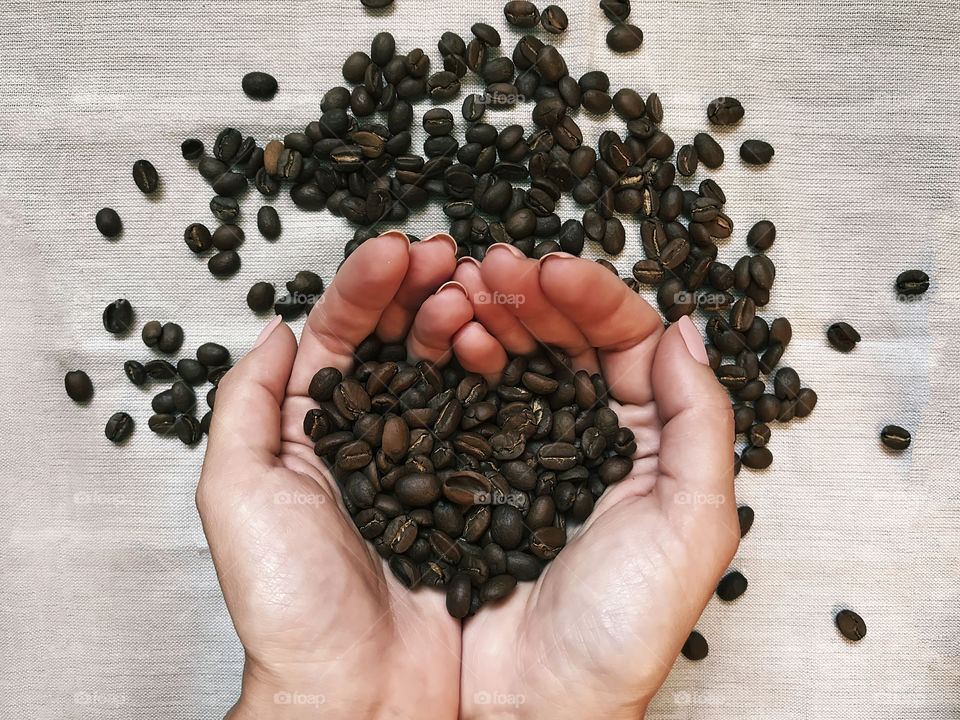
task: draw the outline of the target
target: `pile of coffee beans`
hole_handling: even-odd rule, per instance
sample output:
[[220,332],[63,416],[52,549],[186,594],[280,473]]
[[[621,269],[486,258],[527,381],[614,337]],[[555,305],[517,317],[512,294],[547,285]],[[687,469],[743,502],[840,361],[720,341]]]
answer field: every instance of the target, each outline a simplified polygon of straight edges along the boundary
[[460,619],[509,594],[519,581],[534,580],[565,545],[569,523],[583,523],[606,488],[631,472],[636,444],[631,430],[620,427],[616,413],[607,406],[607,390],[602,377],[571,369],[567,357],[552,350],[510,360],[500,385],[491,388],[483,378],[451,364],[442,369],[425,362],[408,364],[404,346],[382,346],[371,337],[357,349],[358,364],[346,378],[335,367],[318,370],[308,389],[319,406],[307,412],[303,428],[341,486],[343,501],[362,536],[386,559],[393,574],[407,587],[422,585],[445,588],[447,610]]

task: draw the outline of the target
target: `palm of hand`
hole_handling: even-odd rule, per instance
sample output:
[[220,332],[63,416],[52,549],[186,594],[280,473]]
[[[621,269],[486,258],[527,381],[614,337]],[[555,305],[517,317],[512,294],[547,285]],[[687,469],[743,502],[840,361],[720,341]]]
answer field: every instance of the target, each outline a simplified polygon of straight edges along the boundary
[[[592,714],[635,716],[660,684],[735,549],[738,536],[732,498],[729,405],[709,371],[700,374],[677,332],[664,334],[657,315],[645,303],[617,313],[625,286],[595,272],[591,262],[547,271],[498,249],[480,268],[467,262],[454,269],[438,242],[418,255],[411,249],[407,267],[390,278],[351,275],[349,260],[306,329],[299,353],[288,329],[285,349],[271,336],[273,359],[286,352],[290,378],[258,380],[275,398],[279,438],[267,442],[256,462],[237,463],[238,486],[248,487],[234,505],[214,510],[202,483],[197,496],[227,602],[248,656],[246,675],[252,686],[276,687],[275,678],[286,678],[291,691],[318,693],[351,712],[383,710],[389,701],[391,716],[455,717],[478,716],[489,710],[556,716]],[[622,423],[632,428],[639,446],[634,472],[604,494],[590,518],[536,583],[523,583],[507,601],[484,610],[464,625],[461,670],[461,625],[447,615],[440,592],[409,592],[393,578],[344,513],[335,484],[303,435],[301,419],[311,404],[304,391],[313,371],[325,365],[349,366],[356,343],[375,328],[395,341],[410,332],[408,345],[414,354],[443,363],[454,351],[465,368],[495,377],[509,352],[526,352],[536,340],[566,348],[581,367],[605,372]],[[708,481],[727,501],[708,509],[678,505],[676,492],[689,492],[691,469],[720,464]],[[527,296],[526,308],[473,307],[467,297],[493,290]],[[577,272],[591,289],[588,307],[615,317],[599,325],[562,275]],[[692,452],[681,447],[704,423],[719,440]],[[522,698],[525,707],[488,707],[491,698]],[[699,410],[671,384],[678,383],[689,393],[707,393]],[[375,693],[358,681],[360,672],[380,678]],[[237,415],[233,408],[215,415],[214,436],[223,437],[221,417]],[[466,293],[447,286],[430,296],[452,274]],[[231,406],[244,407],[239,390],[229,393]],[[551,282],[563,291],[551,295]],[[228,535],[219,522],[236,530]],[[214,472],[224,475],[223,460]]]

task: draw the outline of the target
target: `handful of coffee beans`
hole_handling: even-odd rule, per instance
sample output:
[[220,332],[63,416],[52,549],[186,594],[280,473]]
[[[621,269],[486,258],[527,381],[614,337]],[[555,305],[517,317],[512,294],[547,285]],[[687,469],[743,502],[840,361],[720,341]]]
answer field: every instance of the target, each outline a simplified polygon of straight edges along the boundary
[[636,445],[632,431],[619,425],[616,413],[608,407],[606,386],[601,376],[572,370],[566,357],[548,348],[531,357],[515,357],[509,362],[500,385],[491,388],[484,378],[453,365],[442,369],[427,362],[408,364],[403,346],[382,346],[371,337],[358,348],[359,363],[347,378],[337,368],[323,368],[315,374],[308,392],[320,406],[305,414],[304,428],[340,485],[344,503],[360,533],[386,561],[394,575],[408,588],[424,585],[445,589],[447,609],[453,617],[463,618],[476,612],[484,603],[500,600],[512,592],[518,581],[533,581],[566,544],[570,523],[583,523],[606,487],[630,474]]

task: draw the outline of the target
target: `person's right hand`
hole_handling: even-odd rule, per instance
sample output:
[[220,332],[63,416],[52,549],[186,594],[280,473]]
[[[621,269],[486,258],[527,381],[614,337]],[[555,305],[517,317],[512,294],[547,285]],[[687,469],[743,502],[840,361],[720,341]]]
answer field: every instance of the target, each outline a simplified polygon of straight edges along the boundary
[[483,298],[516,298],[517,304],[476,308],[491,333],[510,352],[529,352],[533,339],[560,348],[574,359],[574,368],[602,373],[621,424],[635,432],[637,447],[633,472],[601,495],[592,514],[535,583],[522,583],[506,601],[486,607],[463,624],[461,718],[518,717],[563,719],[641,717],[650,699],[664,680],[738,546],[740,537],[733,483],[733,422],[730,401],[711,371],[699,332],[686,316],[665,331],[659,314],[616,276],[596,263],[562,254],[550,254],[540,262],[522,257],[510,246],[491,246],[481,266],[462,260],[454,277]]

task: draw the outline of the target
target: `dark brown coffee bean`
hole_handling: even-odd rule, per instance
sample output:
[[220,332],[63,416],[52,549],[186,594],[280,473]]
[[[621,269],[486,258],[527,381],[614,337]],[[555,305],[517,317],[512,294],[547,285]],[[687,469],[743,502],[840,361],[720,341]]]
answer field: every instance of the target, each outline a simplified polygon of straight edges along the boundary
[[711,169],[719,168],[723,164],[724,158],[724,153],[722,148],[713,137],[706,133],[698,133],[694,138],[694,147],[696,150],[698,159],[707,167]]
[[407,552],[417,537],[418,531],[418,527],[416,522],[406,515],[399,515],[390,521],[384,531],[383,536],[384,543],[395,553],[400,554]]
[[511,0],[504,5],[504,14],[508,23],[516,27],[526,29],[535,27],[540,20],[540,14],[533,2],[529,2],[525,0]]
[[754,521],[754,510],[748,506],[744,505],[737,508],[738,519],[740,530],[740,537],[742,538],[748,533],[752,526]]
[[447,500],[458,505],[467,506],[489,502],[491,487],[490,480],[480,473],[466,470],[462,470],[454,473],[443,480],[442,487],[442,493]]
[[770,466],[772,462],[772,452],[766,447],[759,447],[749,446],[742,451],[741,456],[741,461],[744,466],[755,469],[764,469]]
[[795,400],[801,388],[800,378],[794,369],[787,367],[779,369],[774,378],[774,391],[777,397],[782,400]]
[[843,636],[849,640],[854,642],[858,642],[864,638],[866,634],[866,628],[865,623],[861,617],[856,613],[847,609],[845,609],[836,614],[835,621],[835,625]]
[[149,160],[141,159],[135,162],[133,166],[133,178],[138,188],[145,194],[152,194],[159,188],[159,176],[157,170]]
[[732,571],[723,577],[717,587],[717,594],[719,598],[725,601],[732,601],[738,598],[746,591],[748,583],[746,578],[739,571]]
[[126,333],[132,327],[134,314],[133,309],[129,301],[125,299],[118,299],[107,305],[102,314],[102,322],[105,330],[110,333],[120,335]]
[[512,575],[506,574],[500,574],[489,578],[483,586],[481,590],[481,595],[486,602],[494,602],[504,598],[511,594],[517,585],[517,578]]
[[550,526],[535,529],[530,535],[530,551],[536,556],[544,560],[551,560],[557,556],[564,546],[566,541],[566,532],[561,528]]
[[761,252],[768,250],[775,241],[776,233],[775,225],[771,221],[763,220],[755,224],[748,233],[747,238],[747,244],[752,248]]
[[842,352],[849,352],[853,350],[856,345],[861,339],[860,335],[852,326],[845,322],[838,322],[831,325],[827,331],[827,337],[831,346]]
[[744,109],[740,102],[734,98],[728,97],[720,97],[710,102],[707,109],[707,116],[711,123],[723,126],[736,124],[744,117]]
[[66,391],[69,397],[76,402],[80,403],[84,403],[90,400],[93,395],[93,388],[92,383],[87,373],[81,370],[76,370],[66,373],[64,381]]
[[690,633],[682,648],[681,652],[686,658],[692,661],[700,661],[708,655],[708,644],[704,637],[695,630]]
[[905,429],[896,425],[887,425],[882,430],[880,434],[881,440],[884,445],[892,450],[901,451],[907,449],[911,442],[911,434]]
[[929,288],[929,277],[925,272],[918,270],[908,270],[901,273],[896,280],[896,285],[897,291],[900,296],[910,296],[924,294]]
[[427,507],[440,498],[441,492],[441,485],[436,475],[423,473],[411,473],[398,479],[395,486],[396,496],[403,504],[412,507]]
[[455,618],[460,619],[465,618],[468,614],[470,610],[472,589],[470,579],[465,573],[458,573],[451,581],[446,592],[446,607],[450,615]]
[[760,140],[751,139],[744,142],[741,146],[740,151],[740,155],[744,162],[753,165],[763,165],[769,163],[772,159],[774,155],[774,149],[770,144]]
[[135,423],[130,415],[124,412],[118,412],[110,417],[105,427],[105,437],[112,442],[119,444],[126,440],[133,432]]
[[620,53],[624,53],[636,50],[642,44],[643,36],[641,29],[634,25],[627,23],[621,23],[613,26],[607,35],[606,41],[609,48],[615,52]]

